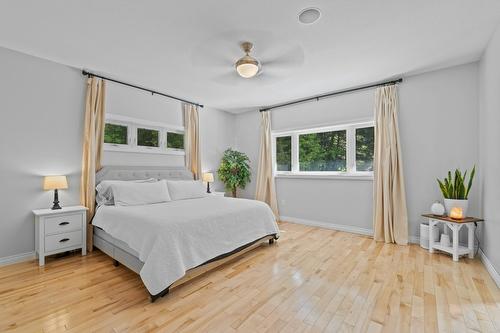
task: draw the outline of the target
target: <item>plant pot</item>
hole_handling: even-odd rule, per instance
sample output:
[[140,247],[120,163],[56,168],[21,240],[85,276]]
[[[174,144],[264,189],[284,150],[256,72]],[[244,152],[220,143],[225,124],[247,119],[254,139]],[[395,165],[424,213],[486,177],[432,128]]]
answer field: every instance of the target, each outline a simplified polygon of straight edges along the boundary
[[448,199],[444,199],[444,203],[446,210],[447,215],[450,216],[450,211],[451,213],[452,208],[460,208],[462,209],[462,213],[464,218],[467,217],[468,201],[468,200]]

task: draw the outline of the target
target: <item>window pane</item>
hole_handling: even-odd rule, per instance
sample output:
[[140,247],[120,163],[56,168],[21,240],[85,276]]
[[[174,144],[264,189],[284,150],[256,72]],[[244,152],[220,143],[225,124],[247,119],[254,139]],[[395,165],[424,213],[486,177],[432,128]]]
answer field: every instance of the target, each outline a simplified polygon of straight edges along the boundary
[[299,136],[299,171],[339,171],[344,172],[347,170],[346,165],[346,133],[345,129],[340,131],[335,131],[318,133],[304,134]]
[[276,157],[277,171],[291,171],[291,136],[287,136],[283,137],[276,137]]
[[159,131],[157,130],[142,128],[137,128],[137,145],[139,146],[154,147],[159,147]]
[[167,132],[167,148],[178,149],[184,149],[184,134],[178,133]]
[[105,124],[104,139],[104,143],[117,144],[121,144],[125,145],[128,143],[127,132],[127,126],[108,123]]
[[368,127],[366,128],[360,128],[356,129],[356,171],[373,171],[374,142],[374,127]]

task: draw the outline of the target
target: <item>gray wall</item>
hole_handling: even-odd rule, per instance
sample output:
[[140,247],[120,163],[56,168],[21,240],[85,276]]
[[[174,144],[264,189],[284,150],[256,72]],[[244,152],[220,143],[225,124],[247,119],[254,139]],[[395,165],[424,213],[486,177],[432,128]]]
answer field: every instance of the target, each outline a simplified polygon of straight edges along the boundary
[[79,188],[81,164],[81,152],[83,125],[83,111],[85,88],[85,83],[79,71],[48,61],[0,48],[0,107],[2,118],[0,125],[0,209],[2,213],[0,224],[0,258],[31,252],[34,248],[34,220],[30,210],[37,208],[50,207],[53,193],[42,191],[42,175],[61,174],[68,175],[69,189],[60,191],[60,199],[63,205],[70,205],[79,203]]
[[[107,82],[106,112],[117,115],[125,116],[177,126],[184,126],[182,107],[180,102],[142,91],[121,85]],[[218,179],[216,173],[223,151],[234,143],[233,123],[235,115],[209,107],[199,109],[200,117],[200,137],[202,168],[204,172],[210,171],[214,173],[215,183],[211,186],[215,190],[223,190],[224,186]],[[103,156],[103,165],[122,165],[181,166],[185,165],[185,156],[169,154],[156,154],[104,151]]]
[[[106,101],[106,112],[112,114],[165,123],[170,125],[183,126],[183,119],[180,102],[169,99],[143,91],[111,82],[107,82]],[[144,165],[159,166],[163,165],[172,166],[180,166],[184,165],[184,156],[161,154],[154,154],[123,152],[104,151],[103,156],[103,165]]]
[[[79,190],[85,90],[85,80],[80,71],[66,66],[6,49],[0,47],[0,110],[3,116],[0,126],[0,205],[2,216],[0,223],[0,258],[31,253],[34,249],[34,223],[31,209],[50,207],[53,193],[42,191],[42,176],[52,174],[68,174],[69,189],[60,191],[60,200],[63,205],[79,204]],[[148,120],[183,126],[182,113],[180,103],[108,82],[106,101],[107,112]],[[200,137],[202,152],[202,170],[216,171],[223,151],[234,144],[233,115],[216,109],[206,107],[200,110]],[[104,152],[103,165],[184,165],[184,156],[147,154]],[[213,189],[223,189],[223,185],[217,182]]]
[[486,50],[480,63],[479,77],[480,97],[480,151],[482,211],[485,219],[482,246],[483,251],[493,265],[496,271],[500,273],[500,242],[497,240],[500,235],[500,212],[499,208],[500,200],[500,184],[499,180],[500,162],[500,150],[499,146],[500,140],[500,29],[499,27],[493,36]]
[[[276,183],[280,212],[283,216],[318,222],[361,228],[369,231],[371,227],[372,215],[372,188],[373,184],[372,180],[348,179],[303,179],[277,178]],[[373,90],[367,90],[310,103],[297,105],[293,107],[272,111],[272,124],[273,130],[280,130],[324,126],[352,122],[359,120],[373,120]]]
[[[434,179],[444,176],[447,170],[458,167],[469,168],[478,163],[478,127],[477,108],[478,102],[477,79],[477,64],[475,63],[404,78],[405,82],[400,85],[400,127],[410,226],[409,231],[411,236],[418,236],[418,224],[422,221],[420,214],[429,210],[431,204],[442,197]],[[276,182],[278,202],[281,215],[305,220],[344,225],[365,229],[372,229],[372,181],[349,179],[345,180],[333,179],[328,180],[277,178]],[[341,121],[349,121],[373,116],[374,91],[370,90],[341,96],[325,100],[272,111],[272,130],[324,125]],[[257,111],[240,114],[236,118],[237,148],[249,154],[253,169],[252,181],[256,175],[256,163],[258,156],[259,134],[259,115]],[[478,213],[478,184],[472,190],[470,206],[471,214]],[[253,181],[241,195],[248,197],[254,197],[255,185]]]

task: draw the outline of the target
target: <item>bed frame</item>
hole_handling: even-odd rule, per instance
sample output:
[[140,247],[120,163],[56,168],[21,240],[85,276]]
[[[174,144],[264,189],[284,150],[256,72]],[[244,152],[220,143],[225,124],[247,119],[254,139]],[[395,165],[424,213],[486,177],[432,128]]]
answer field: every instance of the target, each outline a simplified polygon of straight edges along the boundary
[[[96,175],[96,185],[105,180],[129,180],[154,178],[172,180],[193,180],[193,174],[184,168],[164,167],[115,166],[104,166]],[[167,295],[172,288],[179,286],[242,255],[264,244],[273,244],[278,238],[277,234],[268,235],[236,249],[230,252],[211,259],[204,263],[187,271],[185,275],[161,292],[155,295],[150,294],[151,301],[154,302],[159,298]],[[100,228],[94,226],[93,245],[97,248],[112,258],[115,266],[122,264],[138,274],[142,268],[144,264],[138,257],[138,253],[132,249],[125,243],[113,237]]]

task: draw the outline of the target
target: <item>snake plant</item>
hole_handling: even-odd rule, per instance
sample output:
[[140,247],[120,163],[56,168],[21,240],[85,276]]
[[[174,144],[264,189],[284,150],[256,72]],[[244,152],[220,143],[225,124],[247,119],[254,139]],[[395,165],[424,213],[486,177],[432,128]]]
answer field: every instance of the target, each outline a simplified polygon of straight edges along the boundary
[[467,200],[473,181],[475,174],[475,165],[470,174],[468,182],[466,187],[467,170],[462,174],[460,170],[456,169],[454,173],[454,177],[452,177],[452,172],[448,171],[447,177],[442,181],[438,179],[437,180],[442,193],[445,199]]

